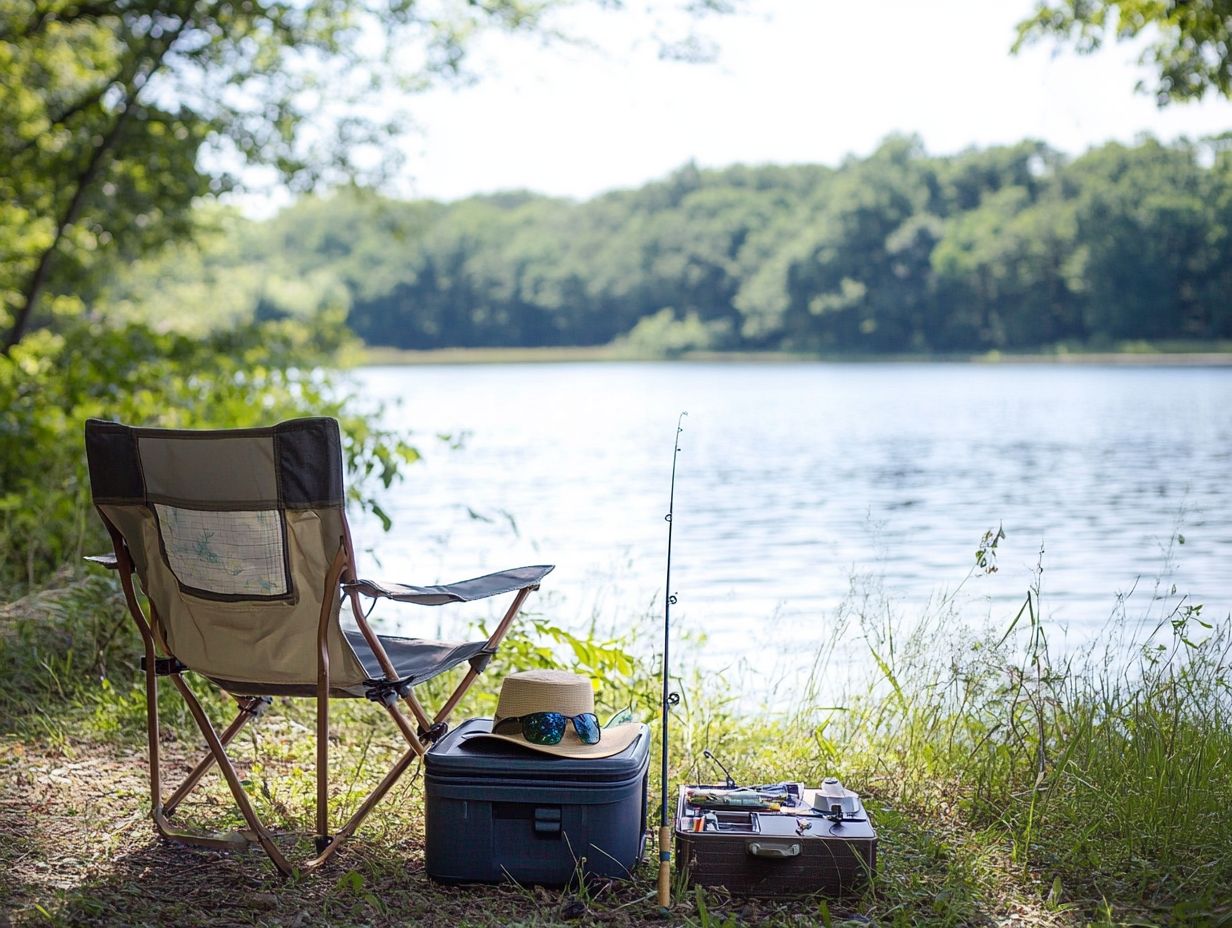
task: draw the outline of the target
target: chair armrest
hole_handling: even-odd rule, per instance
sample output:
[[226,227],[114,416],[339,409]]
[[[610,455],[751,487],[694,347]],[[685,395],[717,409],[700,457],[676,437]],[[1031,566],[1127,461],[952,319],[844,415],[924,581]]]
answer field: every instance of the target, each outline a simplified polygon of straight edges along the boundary
[[105,554],[84,557],[85,561],[101,566],[105,568],[114,570],[119,568],[118,559],[114,553],[107,553]]
[[554,569],[554,565],[537,565],[510,569],[455,583],[423,587],[367,580],[358,580],[342,584],[345,593],[355,592],[373,598],[386,598],[394,601],[433,606],[459,602],[469,602],[519,590],[536,588],[543,577]]

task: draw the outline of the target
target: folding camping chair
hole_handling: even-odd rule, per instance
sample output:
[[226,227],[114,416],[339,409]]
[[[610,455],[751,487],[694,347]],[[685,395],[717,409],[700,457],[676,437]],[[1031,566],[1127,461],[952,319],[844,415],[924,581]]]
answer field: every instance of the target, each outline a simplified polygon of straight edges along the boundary
[[[137,428],[91,419],[84,426],[93,500],[112,538],[114,554],[89,559],[118,571],[126,602],[144,642],[152,816],[158,833],[173,841],[218,848],[259,844],[284,876],[294,869],[259,820],[226,753],[227,744],[278,695],[316,698],[316,857],[297,868],[304,872],[320,866],[354,830],[414,760],[445,733],[450,713],[487,664],[527,598],[553,566],[522,567],[448,585],[418,587],[361,580],[356,577],[354,551],[345,513],[339,424],[329,418],[305,418],[267,428],[198,431]],[[364,696],[384,707],[410,747],[345,823],[331,832],[328,799],[329,699]],[[470,601],[514,593],[506,613],[486,641],[458,643],[375,635],[367,622],[360,597],[428,605]],[[159,763],[158,677],[167,677],[183,697],[210,750],[169,797],[163,799]],[[174,811],[216,762],[249,829],[223,836],[194,835],[171,826]],[[239,714],[219,735],[183,676],[186,669],[205,676],[237,700]],[[413,687],[463,663],[470,667],[441,708],[431,716],[414,694]],[[344,630],[340,618],[342,597],[349,599],[356,628]],[[144,611],[132,582],[135,570],[145,595]],[[414,722],[400,711],[399,702],[409,707]]]

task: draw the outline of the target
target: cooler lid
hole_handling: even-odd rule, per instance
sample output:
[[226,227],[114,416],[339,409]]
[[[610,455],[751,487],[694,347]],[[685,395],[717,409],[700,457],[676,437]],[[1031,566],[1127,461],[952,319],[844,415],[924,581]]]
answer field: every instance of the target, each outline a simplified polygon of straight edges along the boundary
[[639,732],[629,746],[619,753],[605,758],[578,758],[560,757],[524,748],[504,741],[473,737],[491,731],[491,718],[474,718],[464,722],[434,745],[425,756],[425,768],[429,775],[446,778],[483,776],[489,778],[496,776],[503,780],[563,780],[578,783],[611,783],[639,775],[649,759],[649,730],[645,724],[639,726]]

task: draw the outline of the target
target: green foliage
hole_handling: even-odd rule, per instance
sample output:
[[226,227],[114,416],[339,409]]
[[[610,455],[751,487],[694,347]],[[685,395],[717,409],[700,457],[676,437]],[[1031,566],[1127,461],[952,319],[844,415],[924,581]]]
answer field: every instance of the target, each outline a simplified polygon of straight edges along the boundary
[[[0,326],[5,350],[57,311],[78,312],[109,261],[134,258],[190,235],[193,201],[237,186],[236,171],[249,166],[301,193],[319,186],[379,181],[397,166],[399,146],[389,142],[413,122],[399,101],[439,80],[467,80],[466,51],[487,30],[560,37],[547,15],[572,0],[450,0],[428,3],[411,0],[224,0],[209,4],[144,0],[113,4],[86,4],[65,0],[0,0],[0,264]],[[689,20],[710,12],[727,12],[728,3],[664,0],[660,7],[678,6]]]
[[[270,167],[294,189],[309,189],[324,177],[337,181],[363,175],[356,164],[395,147],[380,142],[398,128],[402,114],[386,106],[380,116],[359,104],[389,86],[409,87],[460,73],[465,42],[484,26],[518,30],[536,27],[545,6],[506,0],[481,5],[461,4],[430,14],[415,3],[317,2],[290,5],[273,2],[82,4],[4,0],[0,7],[0,125],[0,160],[7,166],[0,182],[1,309],[7,310],[8,344],[22,336],[44,290],[54,294],[80,293],[105,259],[136,256],[190,233],[189,210],[195,198],[232,187],[234,180],[222,165],[250,164]],[[399,56],[397,62],[421,61],[412,69],[383,57],[382,40],[392,48],[410,40],[424,54]],[[316,130],[309,142],[302,138],[310,117]],[[376,158],[378,177],[388,159]]]
[[60,3],[42,4],[7,0],[0,4],[0,113],[0,164],[0,325],[9,343],[27,322],[32,303],[46,287],[52,295],[51,314],[81,311],[80,294],[94,282],[101,256],[121,258],[139,254],[188,231],[192,201],[210,189],[195,163],[207,130],[186,107],[173,111],[154,103],[137,102],[136,96],[165,61],[171,36],[157,38],[151,31],[167,24],[147,8],[130,14],[148,19],[144,36],[132,36],[116,22],[105,26],[83,9]]
[[[136,726],[129,737],[139,736],[144,716],[144,691],[136,677],[136,656],[141,650],[133,624],[110,576],[101,570],[73,583],[58,583],[0,609],[0,660],[6,669],[0,689],[0,714],[5,720],[2,731],[23,730],[58,745],[65,742],[68,716],[89,719],[89,728],[105,736],[114,736],[131,725]],[[47,713],[48,703],[62,707],[60,712]]]
[[677,319],[674,309],[664,308],[657,313],[641,318],[621,341],[628,346],[640,357],[677,357],[689,351],[714,350],[730,343],[730,323],[726,320],[716,320],[709,323],[703,322],[695,312],[690,312],[682,319]]
[[200,338],[156,331],[140,323],[116,328],[88,319],[66,320],[57,332],[39,331],[22,340],[8,355],[0,355],[0,405],[6,412],[0,430],[0,576],[8,589],[37,585],[64,563],[109,548],[91,508],[84,455],[83,422],[91,416],[142,425],[183,428],[255,426],[298,415],[335,415],[343,422],[346,463],[352,477],[351,492],[356,503],[373,506],[371,492],[378,485],[388,486],[417,453],[401,439],[373,426],[337,387],[333,379],[316,369],[317,363],[332,359],[350,338],[336,312],[313,321],[253,323]]
[[[573,672],[589,677],[595,689],[596,709],[603,723],[622,710],[632,708],[635,719],[652,719],[658,712],[659,699],[655,681],[634,656],[634,648],[639,636],[638,627],[616,637],[603,637],[592,627],[588,633],[574,633],[541,616],[527,615],[514,626],[486,673],[490,680],[499,680],[509,673],[523,670],[568,667]],[[491,715],[495,708],[498,691],[477,685],[466,698],[459,709],[460,715]],[[453,687],[453,681],[443,678],[424,684],[429,701],[443,702]],[[479,627],[479,637],[487,636],[491,629]]]
[[[662,181],[577,204],[523,193],[470,198],[456,203],[399,202],[353,191],[302,201],[265,223],[247,223],[230,214],[208,214],[216,227],[193,252],[182,247],[113,274],[102,293],[110,310],[199,331],[247,318],[292,318],[345,307],[349,325],[369,344],[409,348],[613,345],[614,351],[649,357],[736,349],[883,353],[1027,350],[1064,343],[1098,345],[1137,340],[1232,338],[1232,154],[1218,142],[1102,146],[1071,162],[1034,142],[932,158],[910,137],[889,139],[876,153],[833,170],[807,166],[701,170],[689,165]],[[168,293],[184,308],[167,307]]]
[[[1118,41],[1132,41],[1145,34],[1150,39],[1139,60],[1158,74],[1159,84],[1152,90],[1159,105],[1203,99],[1208,90],[1226,98],[1232,98],[1232,2],[1225,0],[1061,0],[1057,2],[1040,2],[1032,16],[1019,24],[1015,52],[1027,43],[1049,37],[1072,43],[1080,52],[1087,53],[1100,48],[1108,36]],[[1146,89],[1140,81],[1138,90]]]

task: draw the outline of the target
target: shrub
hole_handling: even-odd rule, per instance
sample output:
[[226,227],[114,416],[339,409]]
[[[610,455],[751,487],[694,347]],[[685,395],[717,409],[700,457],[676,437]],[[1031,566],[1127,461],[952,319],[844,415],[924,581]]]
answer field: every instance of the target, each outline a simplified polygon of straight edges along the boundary
[[85,317],[68,321],[55,330],[34,332],[0,358],[0,474],[0,578],[12,597],[45,581],[57,568],[90,550],[108,550],[99,520],[91,512],[82,423],[91,416],[140,425],[183,428],[249,427],[303,415],[333,415],[341,420],[345,454],[355,500],[384,516],[364,488],[376,482],[389,486],[402,466],[418,457],[414,449],[396,436],[376,428],[355,411],[335,378],[321,370],[351,343],[340,316],[322,315],[312,322],[285,320],[253,324],[201,338],[157,331],[139,323],[116,328]]

